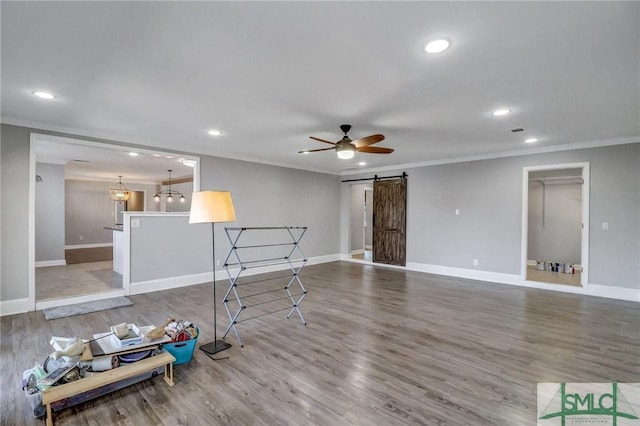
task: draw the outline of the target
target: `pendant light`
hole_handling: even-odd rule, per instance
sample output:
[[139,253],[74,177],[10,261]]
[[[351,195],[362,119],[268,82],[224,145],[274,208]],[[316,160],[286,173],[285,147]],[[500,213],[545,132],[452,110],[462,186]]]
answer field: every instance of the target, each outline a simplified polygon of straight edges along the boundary
[[168,186],[168,190],[162,190],[154,195],[154,201],[159,202],[162,195],[166,195],[166,202],[171,203],[174,201],[174,196],[177,196],[180,202],[183,203],[186,201],[186,197],[181,193],[177,191],[172,190],[171,176],[172,170],[168,170],[169,174]]
[[111,197],[115,201],[126,201],[130,198],[131,192],[123,185],[122,180],[122,176],[117,176],[119,177],[119,181],[116,188],[109,189],[109,193]]

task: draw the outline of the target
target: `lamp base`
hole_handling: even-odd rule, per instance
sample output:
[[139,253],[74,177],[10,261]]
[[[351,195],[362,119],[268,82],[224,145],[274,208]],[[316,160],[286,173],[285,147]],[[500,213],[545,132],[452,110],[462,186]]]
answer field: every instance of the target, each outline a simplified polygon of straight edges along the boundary
[[222,340],[217,340],[200,346],[199,349],[210,355],[214,354],[227,349],[233,345]]

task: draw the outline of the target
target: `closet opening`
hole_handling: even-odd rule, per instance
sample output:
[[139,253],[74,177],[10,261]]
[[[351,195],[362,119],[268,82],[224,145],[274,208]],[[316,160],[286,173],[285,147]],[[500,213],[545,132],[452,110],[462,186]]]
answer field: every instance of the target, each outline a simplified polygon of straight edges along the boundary
[[588,163],[573,163],[575,164],[553,165],[524,168],[523,180],[523,253],[522,276],[524,280],[575,286],[585,286],[587,282],[588,264],[588,179]]

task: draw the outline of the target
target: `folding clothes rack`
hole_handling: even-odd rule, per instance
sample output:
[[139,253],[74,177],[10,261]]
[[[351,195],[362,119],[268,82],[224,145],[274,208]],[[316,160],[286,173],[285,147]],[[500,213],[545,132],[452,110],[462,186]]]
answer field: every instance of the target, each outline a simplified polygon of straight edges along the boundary
[[[229,319],[229,324],[224,334],[223,339],[232,329],[242,347],[243,343],[237,328],[237,324],[288,309],[287,320],[295,312],[305,326],[306,322],[299,307],[307,293],[300,278],[300,272],[308,261],[300,247],[300,242],[308,227],[283,226],[285,227],[244,227],[238,228],[226,227],[225,231],[231,244],[231,249],[223,265],[229,277],[229,287],[224,296],[223,303]],[[241,313],[247,309],[269,304],[278,301],[288,302],[286,306],[265,312],[256,307],[254,316],[240,319]],[[284,279],[288,280],[287,286],[273,289],[265,289],[247,294],[242,288],[261,284],[276,283]],[[245,276],[267,273],[264,277],[249,282],[239,282],[243,272]],[[283,270],[283,264],[287,273],[283,276],[273,276],[273,272]],[[271,297],[270,293],[283,292],[280,297]],[[251,274],[244,272],[252,269],[259,269]],[[246,299],[254,303],[247,304]]]

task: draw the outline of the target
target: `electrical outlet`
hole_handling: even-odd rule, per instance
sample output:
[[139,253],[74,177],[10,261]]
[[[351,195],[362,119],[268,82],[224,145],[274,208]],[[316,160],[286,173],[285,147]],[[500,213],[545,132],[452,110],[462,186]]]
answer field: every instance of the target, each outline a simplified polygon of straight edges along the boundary
[[218,258],[216,261],[216,266],[220,266],[221,262],[220,258],[219,260]]
[[79,237],[80,242],[81,241],[85,238],[81,235]]
[[132,219],[131,222],[131,227],[134,228],[140,228],[141,224],[140,219]]
[[609,230],[609,226],[608,222],[602,222],[602,230],[607,231]]
[[473,259],[473,264],[474,266],[478,266],[479,262],[478,259]]
[[460,215],[460,209],[455,209],[455,215]]

